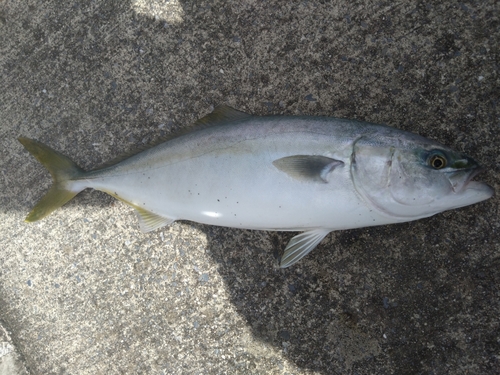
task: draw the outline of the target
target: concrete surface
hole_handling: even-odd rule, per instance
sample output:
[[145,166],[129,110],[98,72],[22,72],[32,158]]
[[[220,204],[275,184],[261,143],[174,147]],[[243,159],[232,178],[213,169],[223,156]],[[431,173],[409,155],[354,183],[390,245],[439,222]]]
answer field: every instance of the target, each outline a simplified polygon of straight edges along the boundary
[[331,115],[385,123],[433,138],[473,156],[486,168],[481,177],[500,191],[499,78],[500,5],[496,0],[453,2],[367,1],[197,1],[169,0],[72,1],[2,0],[0,4],[0,228],[0,319],[9,331],[22,361],[30,374],[500,374],[499,289],[500,279],[499,198],[414,223],[334,233],[297,266],[281,271],[276,260],[291,234],[245,231],[181,223],[143,235],[130,208],[98,192],[85,192],[45,220],[29,225],[22,219],[50,185],[50,175],[15,141],[21,135],[38,139],[67,154],[85,168],[92,168],[118,155],[183,128],[222,102],[251,113]]
[[9,333],[5,327],[0,323],[0,374],[5,375],[27,375],[28,373],[24,365],[23,361],[19,352],[14,345],[11,338]]

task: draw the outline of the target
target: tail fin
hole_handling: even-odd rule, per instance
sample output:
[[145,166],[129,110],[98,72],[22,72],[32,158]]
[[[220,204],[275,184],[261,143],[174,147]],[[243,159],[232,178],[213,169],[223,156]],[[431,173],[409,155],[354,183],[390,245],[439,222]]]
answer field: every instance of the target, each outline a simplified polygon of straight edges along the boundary
[[70,159],[47,146],[37,141],[21,137],[18,139],[27,150],[41,163],[46,167],[51,174],[53,179],[53,184],[48,192],[40,200],[28,215],[24,221],[31,222],[39,220],[50,214],[53,211],[66,203],[79,193],[79,191],[74,192],[67,188],[71,179],[80,176],[85,172]]

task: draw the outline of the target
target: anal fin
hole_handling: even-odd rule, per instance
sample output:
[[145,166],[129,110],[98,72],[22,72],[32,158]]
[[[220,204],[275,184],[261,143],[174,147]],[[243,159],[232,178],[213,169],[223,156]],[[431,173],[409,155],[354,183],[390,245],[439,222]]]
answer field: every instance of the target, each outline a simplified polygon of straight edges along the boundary
[[178,219],[173,218],[162,216],[147,210],[119,196],[116,192],[104,189],[99,189],[102,191],[112,196],[135,209],[139,221],[139,225],[141,232],[146,233],[152,231],[156,229],[170,224]]
[[139,221],[139,225],[142,232],[146,233],[152,231],[156,229],[170,224],[175,221],[175,219],[164,217],[141,208],[134,207],[136,211]]
[[329,229],[318,228],[304,232],[292,238],[289,242],[285,250],[280,262],[280,268],[286,268],[296,263],[305,256],[316,247],[331,230]]

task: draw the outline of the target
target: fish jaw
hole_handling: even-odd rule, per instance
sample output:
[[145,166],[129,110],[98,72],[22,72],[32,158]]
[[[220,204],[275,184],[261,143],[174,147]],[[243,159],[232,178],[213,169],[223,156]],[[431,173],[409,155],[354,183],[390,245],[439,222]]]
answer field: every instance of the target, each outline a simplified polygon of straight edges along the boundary
[[460,191],[454,192],[442,197],[434,199],[428,206],[427,212],[419,216],[415,216],[412,220],[416,220],[434,215],[446,211],[460,208],[478,203],[491,198],[494,194],[494,189],[486,183],[479,181],[471,181],[466,184],[463,187]]
[[438,200],[438,204],[442,200],[444,204],[447,200],[453,201],[453,204],[448,203],[444,210],[452,209],[474,204],[490,198],[494,195],[494,189],[487,184],[481,181],[474,181],[473,179],[480,173],[485,170],[472,159],[468,158],[473,166],[470,169],[447,173],[449,182],[451,186],[452,192],[449,196]]
[[446,208],[447,210],[466,206],[481,202],[490,198],[494,195],[494,189],[486,183],[479,181],[469,181],[456,194],[451,196],[451,198],[456,200],[456,205]]

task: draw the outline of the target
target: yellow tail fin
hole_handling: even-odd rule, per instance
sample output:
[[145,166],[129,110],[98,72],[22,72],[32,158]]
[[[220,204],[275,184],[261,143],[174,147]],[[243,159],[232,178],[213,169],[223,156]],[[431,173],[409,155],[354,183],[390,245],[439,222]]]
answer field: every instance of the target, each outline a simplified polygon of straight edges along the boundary
[[85,172],[70,159],[40,142],[26,138],[20,137],[18,139],[27,150],[41,163],[46,167],[51,174],[53,179],[53,184],[48,192],[40,200],[27,216],[25,221],[29,222],[38,221],[66,203],[79,193],[79,191],[75,192],[67,188],[71,180],[81,176]]

